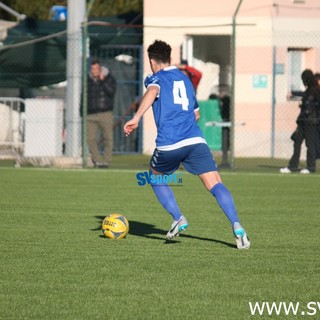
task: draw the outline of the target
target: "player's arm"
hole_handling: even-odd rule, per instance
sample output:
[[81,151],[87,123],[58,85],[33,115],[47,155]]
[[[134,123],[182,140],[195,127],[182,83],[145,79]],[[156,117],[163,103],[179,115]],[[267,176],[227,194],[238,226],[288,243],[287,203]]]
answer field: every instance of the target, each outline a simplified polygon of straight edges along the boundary
[[159,91],[159,87],[155,85],[150,85],[148,88],[141,101],[140,106],[138,110],[132,119],[125,123],[124,128],[124,132],[126,136],[129,136],[133,130],[135,130],[138,126],[140,120],[143,115],[150,107],[151,106],[158,95]]

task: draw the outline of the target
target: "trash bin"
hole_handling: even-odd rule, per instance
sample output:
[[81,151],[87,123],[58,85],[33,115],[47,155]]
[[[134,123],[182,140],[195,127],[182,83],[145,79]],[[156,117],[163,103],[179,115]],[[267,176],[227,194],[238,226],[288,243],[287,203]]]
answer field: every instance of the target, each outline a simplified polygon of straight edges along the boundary
[[222,150],[222,126],[217,126],[211,125],[207,122],[221,122],[222,120],[220,112],[219,99],[205,100],[201,101],[201,100],[198,101],[200,109],[200,118],[198,124],[203,133],[208,145],[211,150],[218,151]]

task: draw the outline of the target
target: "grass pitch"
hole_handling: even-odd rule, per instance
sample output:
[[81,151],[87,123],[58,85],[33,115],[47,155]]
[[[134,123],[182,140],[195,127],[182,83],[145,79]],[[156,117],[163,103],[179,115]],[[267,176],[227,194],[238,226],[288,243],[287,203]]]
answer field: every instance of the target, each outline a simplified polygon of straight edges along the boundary
[[[0,168],[0,319],[157,319],[252,319],[248,302],[298,302],[304,306],[310,301],[319,301],[320,266],[319,247],[319,203],[320,175],[307,176],[296,174],[283,176],[278,174],[222,173],[223,181],[232,192],[240,218],[253,244],[249,251],[237,251],[229,223],[210,194],[205,189],[197,177],[183,173],[183,186],[173,188],[181,209],[189,221],[189,229],[175,241],[165,242],[165,235],[171,223],[171,219],[157,201],[149,186],[139,187],[135,177],[138,170],[59,170],[24,168]],[[130,233],[124,240],[110,240],[102,237],[101,222],[106,215],[113,212],[125,214],[130,224]],[[255,318],[266,319],[272,318],[266,314]],[[287,319],[291,317],[279,315],[277,319]]]

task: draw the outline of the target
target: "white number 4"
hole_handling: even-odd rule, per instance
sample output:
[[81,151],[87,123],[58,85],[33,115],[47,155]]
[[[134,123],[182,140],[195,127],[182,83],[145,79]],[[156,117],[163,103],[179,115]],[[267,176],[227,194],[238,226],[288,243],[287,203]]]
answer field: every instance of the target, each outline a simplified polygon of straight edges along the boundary
[[186,89],[184,82],[185,81],[174,81],[173,90],[174,104],[178,104],[182,105],[182,110],[183,110],[187,111],[188,109],[189,101],[187,96]]

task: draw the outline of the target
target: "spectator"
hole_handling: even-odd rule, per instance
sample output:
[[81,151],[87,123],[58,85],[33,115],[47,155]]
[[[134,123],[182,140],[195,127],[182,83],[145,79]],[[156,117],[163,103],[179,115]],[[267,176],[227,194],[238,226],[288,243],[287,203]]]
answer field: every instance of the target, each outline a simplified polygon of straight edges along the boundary
[[202,72],[197,69],[188,65],[188,61],[186,60],[182,60],[180,65],[178,65],[178,68],[186,74],[190,79],[194,87],[195,91],[197,91],[198,86],[202,77]]
[[290,138],[294,141],[294,151],[287,167],[280,169],[280,173],[290,173],[298,170],[301,151],[301,145],[305,139],[307,150],[307,168],[301,170],[300,173],[304,174],[308,174],[316,171],[316,157],[317,153],[316,148],[316,142],[318,133],[320,109],[320,87],[318,84],[312,71],[307,69],[302,72],[301,78],[303,83],[306,88],[305,92],[292,92],[291,96],[302,96],[302,102],[300,106],[301,110],[297,120],[297,128]]
[[[186,60],[181,60],[181,64],[177,65],[177,66],[184,74],[188,76],[192,83],[195,91],[196,93],[199,84],[202,77],[202,72],[195,68],[188,65],[188,61]],[[195,111],[196,121],[198,121],[200,117],[200,109],[198,104],[197,107],[196,106]]]
[[[111,162],[113,146],[113,118],[114,98],[116,90],[116,82],[109,69],[101,65],[97,59],[92,59],[90,70],[88,77],[88,100],[87,123],[87,134],[88,144],[94,166],[98,168],[107,168]],[[97,139],[98,131],[102,132],[102,148],[100,148]]]

